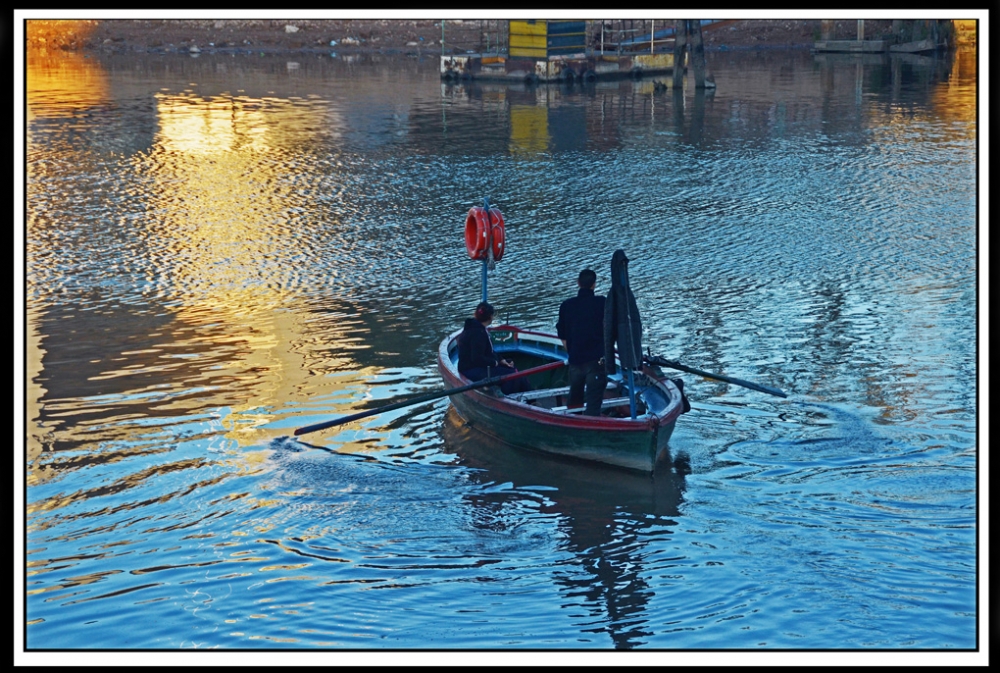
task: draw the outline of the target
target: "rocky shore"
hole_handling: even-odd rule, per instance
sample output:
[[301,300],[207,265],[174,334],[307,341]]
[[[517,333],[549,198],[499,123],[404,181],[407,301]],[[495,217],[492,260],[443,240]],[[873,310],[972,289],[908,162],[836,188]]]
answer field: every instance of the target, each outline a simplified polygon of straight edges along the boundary
[[[29,51],[48,51],[52,50],[163,53],[257,52],[262,53],[313,52],[433,54],[442,52],[442,30],[447,53],[474,48],[491,38],[489,20],[443,20],[425,19],[310,19],[304,20],[252,19],[189,20],[183,19],[112,19],[108,20],[28,20],[26,30],[26,45]],[[748,19],[735,21],[704,33],[705,50],[787,48],[808,48],[819,38],[820,20]],[[857,20],[836,20],[834,30],[839,39],[853,39],[857,30]],[[866,38],[874,39],[890,30],[892,21],[869,21],[865,22]]]

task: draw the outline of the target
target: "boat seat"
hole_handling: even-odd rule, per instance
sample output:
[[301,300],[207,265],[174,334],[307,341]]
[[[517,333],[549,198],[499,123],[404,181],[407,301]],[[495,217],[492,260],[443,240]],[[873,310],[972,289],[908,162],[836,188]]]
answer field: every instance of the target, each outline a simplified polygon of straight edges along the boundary
[[[630,404],[630,397],[620,397],[618,398],[609,398],[602,401],[602,410],[613,407]],[[581,406],[570,408],[566,406],[560,406],[551,408],[550,411],[556,412],[573,413],[582,413],[585,407],[581,405]]]
[[533,390],[509,395],[506,398],[517,401],[522,401],[535,400],[551,396],[568,395],[569,391],[569,386],[565,387]]

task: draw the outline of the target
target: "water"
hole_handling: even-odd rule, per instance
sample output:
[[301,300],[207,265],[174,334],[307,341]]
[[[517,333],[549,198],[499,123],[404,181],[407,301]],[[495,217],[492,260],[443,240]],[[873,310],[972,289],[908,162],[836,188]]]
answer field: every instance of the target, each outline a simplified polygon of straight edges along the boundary
[[[648,78],[565,88],[441,83],[434,59],[310,56],[86,57],[71,54],[28,62],[26,83],[24,241],[25,297],[24,648],[29,651],[102,651],[457,652],[496,651],[861,652],[963,652],[979,648],[980,495],[978,438],[977,77],[974,51],[943,58],[864,58],[779,51],[709,54],[716,92],[657,92]],[[676,466],[652,478],[527,455],[475,435],[442,398],[292,440],[293,429],[439,388],[435,348],[479,302],[481,269],[464,251],[464,214],[488,197],[507,222],[507,253],[489,277],[489,296],[502,318],[548,332],[581,267],[595,268],[606,291],[612,252],[624,248],[649,350],[691,366],[781,388],[787,399],[684,374],[694,411],[681,418],[670,444]]]

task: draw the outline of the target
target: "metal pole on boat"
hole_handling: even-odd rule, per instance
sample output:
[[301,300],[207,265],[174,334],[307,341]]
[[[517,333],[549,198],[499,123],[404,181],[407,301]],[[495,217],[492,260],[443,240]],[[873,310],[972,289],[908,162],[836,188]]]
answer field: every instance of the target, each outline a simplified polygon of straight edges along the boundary
[[[629,367],[628,374],[628,388],[630,407],[630,413],[633,420],[636,418],[636,407],[634,377],[634,370]],[[623,266],[620,272],[621,277],[620,281],[623,287],[628,288],[629,284],[626,268]],[[624,310],[630,326],[629,331],[629,337],[632,338],[631,316],[627,305]],[[632,348],[632,344],[630,342],[627,347]],[[641,360],[641,351],[639,354]]]
[[[489,249],[492,243],[488,240],[487,245],[488,251],[482,262],[482,281],[481,283],[482,295],[481,302],[488,302],[488,283],[487,279],[488,263],[490,256]],[[484,199],[484,209],[486,216],[488,231],[488,236],[492,236],[492,227],[488,197]]]
[[636,404],[635,397],[634,374],[633,370],[629,370],[628,375],[629,396],[630,406],[630,412],[632,420],[636,419]]

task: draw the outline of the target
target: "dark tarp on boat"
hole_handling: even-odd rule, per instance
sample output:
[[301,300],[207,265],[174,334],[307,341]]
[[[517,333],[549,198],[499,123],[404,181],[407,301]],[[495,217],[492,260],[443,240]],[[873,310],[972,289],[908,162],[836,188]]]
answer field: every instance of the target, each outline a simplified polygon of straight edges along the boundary
[[618,355],[623,371],[641,370],[642,364],[641,333],[640,316],[633,293],[629,285],[627,264],[629,260],[622,249],[614,251],[611,264],[611,288],[607,295],[605,304],[604,329],[605,369],[610,374],[616,374],[615,355],[615,346],[617,342]]

